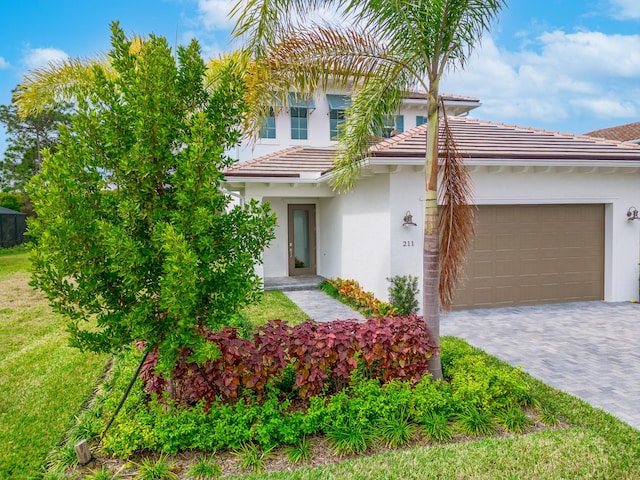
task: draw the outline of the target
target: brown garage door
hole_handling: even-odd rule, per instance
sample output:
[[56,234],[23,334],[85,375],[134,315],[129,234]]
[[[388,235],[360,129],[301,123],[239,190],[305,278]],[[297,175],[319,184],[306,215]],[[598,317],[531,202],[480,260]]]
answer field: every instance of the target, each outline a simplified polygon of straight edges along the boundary
[[497,205],[499,206],[479,206],[475,240],[465,268],[465,276],[454,298],[454,309],[539,304],[603,299],[604,281],[604,205]]

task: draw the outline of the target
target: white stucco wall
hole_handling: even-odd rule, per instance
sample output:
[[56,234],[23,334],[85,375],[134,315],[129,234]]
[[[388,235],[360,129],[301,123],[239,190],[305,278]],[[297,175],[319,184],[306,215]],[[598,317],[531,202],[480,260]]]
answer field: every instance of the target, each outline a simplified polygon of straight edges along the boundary
[[[326,216],[327,224],[320,225],[323,231],[334,237],[331,244],[331,249],[326,251],[327,256],[335,255],[338,250],[342,252],[338,262],[336,258],[326,264],[332,268],[326,270],[326,276],[357,280],[364,289],[372,292],[379,298],[384,299],[387,295],[387,286],[386,277],[390,276],[391,255],[390,250],[389,178],[387,174],[360,179],[356,188],[332,199],[330,213]],[[336,230],[327,225],[339,225]]]
[[[420,167],[407,166],[399,168],[392,167],[392,172],[361,178],[353,191],[338,195],[326,184],[295,185],[291,184],[246,184],[245,196],[270,202],[278,217],[275,239],[264,255],[264,277],[287,276],[287,204],[316,204],[317,234],[317,274],[327,277],[353,278],[381,299],[387,299],[388,282],[386,278],[395,275],[415,275],[422,281],[422,233],[424,198],[424,173]],[[480,166],[471,168],[476,205],[522,204],[605,204],[605,301],[627,301],[638,296],[638,276],[640,257],[640,221],[626,221],[626,212],[631,205],[640,208],[640,173],[623,169],[548,167],[490,167]],[[417,226],[403,226],[403,216],[410,211]]]
[[[640,174],[618,169],[557,168],[509,167],[472,167],[472,177],[475,203],[479,205],[522,204],[605,204],[605,264],[604,299],[611,302],[626,301],[638,297],[638,283],[640,255],[640,221],[627,221],[626,212],[632,204],[640,209]],[[391,275],[414,275],[419,277],[419,285],[422,285],[422,236],[424,185],[423,171],[416,172],[414,167],[405,167],[391,174],[390,185],[391,231]],[[406,209],[410,209],[417,227],[402,227],[401,219]]]
[[[276,139],[257,139],[255,143],[247,140],[228,154],[242,162],[284,149],[293,146],[301,145],[319,148],[334,146],[337,142],[330,140],[330,131],[329,108],[325,93],[317,93],[314,97],[316,108],[308,117],[308,140],[291,140],[291,126],[289,112],[283,109],[276,117]],[[426,115],[426,105],[414,100],[400,109],[399,114],[404,115],[404,131],[416,127],[416,115]],[[331,93],[344,94],[338,92]]]

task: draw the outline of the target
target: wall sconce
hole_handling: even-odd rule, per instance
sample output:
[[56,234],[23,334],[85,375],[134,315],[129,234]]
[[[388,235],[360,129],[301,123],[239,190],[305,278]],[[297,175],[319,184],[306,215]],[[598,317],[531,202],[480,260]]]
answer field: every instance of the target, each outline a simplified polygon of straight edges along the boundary
[[[411,212],[408,209],[403,218],[403,226],[417,226],[417,224],[413,222],[413,220]],[[637,210],[636,213],[637,215]]]
[[639,214],[637,209],[633,206],[632,206],[628,209],[627,214],[627,218],[629,221],[636,220],[640,220]]

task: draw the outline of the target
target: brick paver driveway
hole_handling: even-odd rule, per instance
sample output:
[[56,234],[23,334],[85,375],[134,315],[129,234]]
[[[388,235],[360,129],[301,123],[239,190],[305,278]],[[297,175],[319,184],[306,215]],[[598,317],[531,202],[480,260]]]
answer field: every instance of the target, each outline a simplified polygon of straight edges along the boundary
[[640,304],[624,303],[584,302],[565,304],[473,310],[445,313],[441,319],[441,335],[451,335],[463,338],[487,352],[515,366],[523,366],[526,371],[549,385],[558,388],[610,413],[640,430]]

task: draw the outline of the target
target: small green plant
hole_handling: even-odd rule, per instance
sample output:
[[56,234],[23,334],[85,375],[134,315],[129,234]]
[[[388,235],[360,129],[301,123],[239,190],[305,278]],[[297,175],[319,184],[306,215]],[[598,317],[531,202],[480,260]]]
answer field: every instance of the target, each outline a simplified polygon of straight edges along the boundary
[[522,433],[530,426],[531,422],[527,416],[520,408],[513,406],[505,410],[498,412],[496,416],[499,423],[503,426],[506,431],[513,433]]
[[547,408],[542,408],[538,416],[538,420],[548,426],[552,426],[554,427],[559,425],[559,419],[557,413],[552,411]]
[[70,443],[67,443],[55,449],[48,455],[47,462],[47,472],[52,473],[63,473],[68,468],[77,465],[78,461],[74,445]]
[[298,443],[288,448],[287,453],[289,460],[292,464],[305,463],[309,461],[311,457],[310,443],[306,437],[303,437]]
[[241,462],[241,468],[246,469],[250,469],[256,472],[260,472],[264,470],[265,461],[272,457],[271,456],[272,447],[262,451],[259,446],[251,442],[246,442],[241,445],[239,449],[233,451],[233,453]]
[[391,284],[388,290],[389,296],[389,302],[396,311],[399,316],[406,316],[411,314],[417,312],[419,303],[417,297],[419,293],[418,284],[418,278],[411,275],[403,276],[397,275],[387,279]]
[[495,433],[495,428],[494,421],[488,412],[479,410],[470,406],[463,413],[458,416],[458,420],[456,424],[457,429],[462,433],[470,437],[486,436]]
[[451,440],[453,437],[453,430],[450,425],[449,420],[445,415],[434,412],[429,412],[422,420],[422,431],[426,438],[432,441],[445,442]]
[[96,410],[85,410],[80,416],[76,417],[76,425],[68,434],[74,441],[87,440],[94,438],[100,435],[104,426],[104,422]]
[[119,474],[113,472],[106,466],[102,466],[102,469],[92,469],[90,475],[85,478],[93,480],[117,480],[121,478]]
[[166,456],[162,455],[155,461],[147,459],[143,459],[141,463],[135,464],[138,468],[138,472],[134,478],[137,480],[170,480],[177,479],[178,475],[174,472],[175,466]]
[[407,445],[416,431],[416,427],[410,421],[408,416],[402,411],[391,416],[381,419],[378,424],[377,435],[385,446],[394,448]]
[[320,290],[322,291],[328,295],[334,298],[339,298],[340,296],[337,287],[327,280],[323,280],[319,286]]
[[343,456],[362,453],[366,451],[371,443],[372,437],[370,433],[360,426],[354,425],[353,422],[345,422],[337,425],[329,429],[326,433],[330,444],[336,454]]
[[222,470],[215,460],[214,454],[212,454],[208,457],[204,457],[191,465],[188,471],[188,478],[195,480],[202,480],[218,478],[222,474]]

